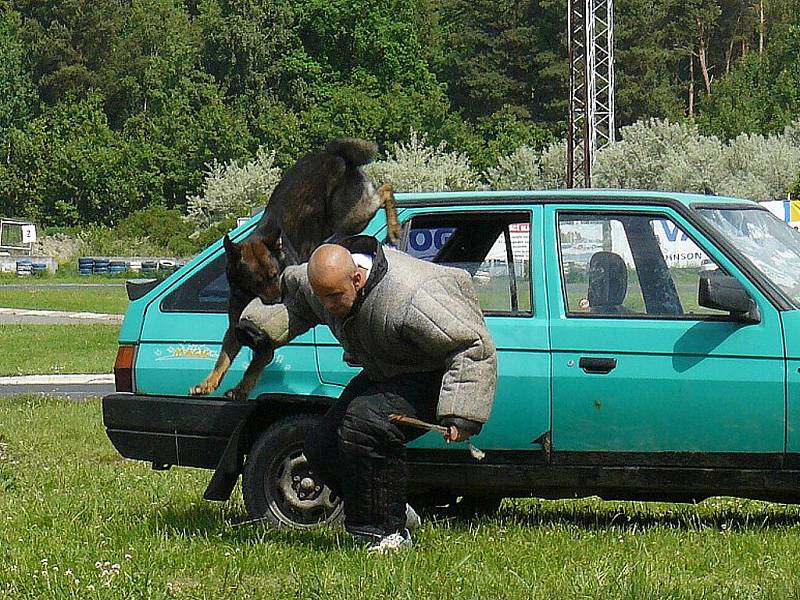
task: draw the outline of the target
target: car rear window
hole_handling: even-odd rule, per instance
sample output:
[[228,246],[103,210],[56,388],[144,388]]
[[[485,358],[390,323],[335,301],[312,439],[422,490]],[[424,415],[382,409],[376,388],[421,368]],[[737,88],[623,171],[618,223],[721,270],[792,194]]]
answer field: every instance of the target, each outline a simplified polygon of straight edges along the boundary
[[167,312],[225,313],[228,309],[229,286],[226,275],[226,256],[222,251],[218,256],[185,280],[162,300],[161,310]]

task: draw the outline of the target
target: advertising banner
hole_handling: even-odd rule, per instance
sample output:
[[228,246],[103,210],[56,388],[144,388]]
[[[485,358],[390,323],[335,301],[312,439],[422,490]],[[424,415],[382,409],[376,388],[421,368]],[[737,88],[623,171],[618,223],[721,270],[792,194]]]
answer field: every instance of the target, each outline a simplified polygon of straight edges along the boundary
[[776,216],[796,229],[800,229],[800,200],[780,200],[774,201],[761,202],[760,204]]
[[[408,254],[426,260],[432,260],[447,242],[456,229],[452,227],[442,227],[440,228],[415,228],[409,233]],[[530,222],[509,224],[509,230],[514,260],[528,260],[530,244]],[[484,260],[507,263],[506,245],[504,235],[500,234]]]

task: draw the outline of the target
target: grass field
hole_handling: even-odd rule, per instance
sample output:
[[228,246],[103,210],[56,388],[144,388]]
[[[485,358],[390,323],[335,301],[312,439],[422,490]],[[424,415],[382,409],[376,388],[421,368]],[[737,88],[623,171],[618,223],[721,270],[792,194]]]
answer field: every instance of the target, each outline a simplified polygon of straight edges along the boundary
[[0,307],[74,311],[120,314],[124,313],[128,303],[125,287],[90,287],[74,288],[25,287],[27,288],[0,288]]
[[3,351],[0,351],[0,375],[84,373],[111,373],[117,349],[118,326],[101,324],[49,325],[24,325],[10,324],[0,326],[0,335]]
[[723,498],[695,505],[604,502],[594,499],[566,501],[507,500],[497,517],[478,521],[426,523],[417,533],[414,550],[395,556],[369,557],[337,528],[303,532],[270,529],[260,525],[232,526],[246,516],[238,489],[227,504],[208,503],[200,499],[210,473],[187,468],[155,473],[145,464],[121,459],[110,445],[102,429],[100,402],[73,403],[50,398],[8,397],[0,399],[0,598],[144,598],[385,599],[626,598],[792,598],[800,595],[800,509],[789,506]]
[[71,265],[68,266],[62,265],[55,274],[46,274],[23,278],[18,277],[14,272],[0,273],[0,283],[5,284],[16,284],[23,283],[27,284],[48,283],[122,283],[129,278],[144,277],[140,274],[134,273],[130,273],[115,275],[108,274],[102,275],[97,275],[81,276],[78,272],[76,267]]

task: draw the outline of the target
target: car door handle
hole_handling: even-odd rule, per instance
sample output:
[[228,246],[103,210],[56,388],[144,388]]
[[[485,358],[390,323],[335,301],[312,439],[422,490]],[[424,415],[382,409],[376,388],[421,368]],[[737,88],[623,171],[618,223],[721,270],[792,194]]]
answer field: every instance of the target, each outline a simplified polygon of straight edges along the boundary
[[588,374],[607,374],[615,368],[617,364],[616,358],[603,358],[581,357],[579,361],[579,367]]

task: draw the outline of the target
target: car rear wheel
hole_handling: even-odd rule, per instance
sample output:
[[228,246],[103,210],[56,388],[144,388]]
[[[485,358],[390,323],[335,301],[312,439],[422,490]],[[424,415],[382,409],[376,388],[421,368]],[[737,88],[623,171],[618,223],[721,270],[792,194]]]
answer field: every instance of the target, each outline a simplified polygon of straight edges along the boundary
[[325,523],[339,522],[343,516],[343,503],[320,480],[310,467],[302,451],[306,433],[318,425],[318,417],[313,415],[299,415],[285,418],[271,425],[261,433],[248,454],[242,474],[242,486],[245,505],[249,516],[254,519],[262,518],[275,525],[299,528],[309,528]]

